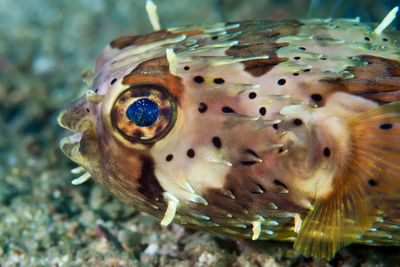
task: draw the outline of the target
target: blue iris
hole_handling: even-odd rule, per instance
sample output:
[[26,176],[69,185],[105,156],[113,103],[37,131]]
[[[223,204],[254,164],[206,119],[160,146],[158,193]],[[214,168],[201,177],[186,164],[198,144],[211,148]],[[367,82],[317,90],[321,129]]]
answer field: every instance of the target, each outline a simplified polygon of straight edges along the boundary
[[136,125],[140,127],[148,127],[152,125],[157,121],[159,114],[159,108],[157,104],[153,101],[149,99],[145,98],[143,98],[136,101],[128,107],[127,111],[126,112],[127,116],[129,119],[131,121]]

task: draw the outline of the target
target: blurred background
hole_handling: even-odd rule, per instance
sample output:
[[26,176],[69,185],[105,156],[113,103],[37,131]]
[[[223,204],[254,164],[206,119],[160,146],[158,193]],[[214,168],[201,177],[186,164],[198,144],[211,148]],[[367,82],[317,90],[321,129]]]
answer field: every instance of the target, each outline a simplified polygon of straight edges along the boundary
[[[238,241],[189,230],[173,225],[166,229],[160,227],[158,222],[151,217],[140,213],[108,195],[103,188],[90,181],[80,186],[74,187],[69,183],[73,176],[69,171],[74,165],[58,150],[58,143],[64,132],[56,123],[57,114],[68,103],[82,95],[87,88],[80,77],[83,71],[92,69],[97,56],[103,47],[111,40],[123,34],[145,34],[152,30],[145,11],[145,0],[118,1],[96,0],[73,0],[69,1],[53,0],[0,0],[0,266],[155,266],[324,266],[355,266],[399,262],[399,248],[377,248],[354,246],[344,250],[331,262],[318,262],[298,256],[290,243],[263,241],[256,242]],[[395,6],[400,4],[397,0],[222,0],[155,0],[161,23],[163,27],[245,20],[267,19],[274,20],[313,17],[360,17],[362,22],[379,22]],[[399,28],[400,18],[392,25]]]

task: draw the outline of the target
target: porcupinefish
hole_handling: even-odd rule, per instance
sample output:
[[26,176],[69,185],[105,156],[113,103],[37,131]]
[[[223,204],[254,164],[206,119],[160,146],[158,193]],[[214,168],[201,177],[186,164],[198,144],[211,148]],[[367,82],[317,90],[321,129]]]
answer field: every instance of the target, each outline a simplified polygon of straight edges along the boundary
[[137,208],[161,219],[161,225],[176,223],[210,232],[241,238],[285,240],[294,241],[294,247],[303,255],[331,259],[337,250],[352,242],[376,245],[400,245],[400,32],[387,27],[391,19],[386,19],[378,26],[361,22],[357,19],[306,19],[286,21],[252,21],[193,27],[179,27],[160,30],[146,35],[121,37],[111,42],[98,57],[93,80],[87,94],[60,114],[58,124],[76,133],[63,139],[60,145],[66,155],[81,166],[72,171],[84,174],[72,182],[78,184],[92,177],[120,199]]

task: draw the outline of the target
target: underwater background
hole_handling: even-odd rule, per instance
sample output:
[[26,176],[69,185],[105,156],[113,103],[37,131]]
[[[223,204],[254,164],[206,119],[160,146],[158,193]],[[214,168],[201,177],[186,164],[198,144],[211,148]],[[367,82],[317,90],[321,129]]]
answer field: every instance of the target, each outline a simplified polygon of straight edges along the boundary
[[[0,0],[0,267],[7,266],[377,266],[400,266],[400,247],[372,247],[353,245],[340,251],[332,261],[319,261],[299,256],[292,247],[292,243],[261,241],[236,240],[183,228],[173,224],[166,228],[161,227],[158,220],[137,211],[108,194],[102,187],[91,180],[80,186],[73,186],[69,183],[74,177],[69,171],[76,166],[62,154],[57,145],[66,132],[57,125],[56,118],[61,109],[68,103],[82,95],[89,88],[83,81],[81,75],[84,70],[92,70],[97,56],[105,45],[113,39],[123,34],[144,34],[152,31],[145,10],[145,0],[116,1],[98,0]],[[324,0],[156,0],[162,27],[169,27],[192,24],[261,19],[275,20],[314,17],[360,17],[362,22],[380,22],[390,9],[400,4],[397,0],[340,0],[334,1]],[[391,25],[400,28],[400,17]]]

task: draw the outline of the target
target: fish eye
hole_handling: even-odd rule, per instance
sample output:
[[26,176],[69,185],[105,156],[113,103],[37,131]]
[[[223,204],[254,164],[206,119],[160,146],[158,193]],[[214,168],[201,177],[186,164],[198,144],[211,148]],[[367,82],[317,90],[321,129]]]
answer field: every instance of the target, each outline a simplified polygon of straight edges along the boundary
[[159,114],[159,109],[157,103],[150,99],[144,98],[143,98],[136,101],[132,104],[130,105],[126,111],[126,114],[129,119],[137,126],[142,127],[148,127],[152,125],[157,121]]
[[159,85],[147,84],[133,86],[124,91],[119,95],[114,103],[111,113],[111,122],[118,133],[131,142],[136,143],[151,143],[158,140],[167,134],[174,124],[176,117],[176,106],[175,101],[165,88]]

